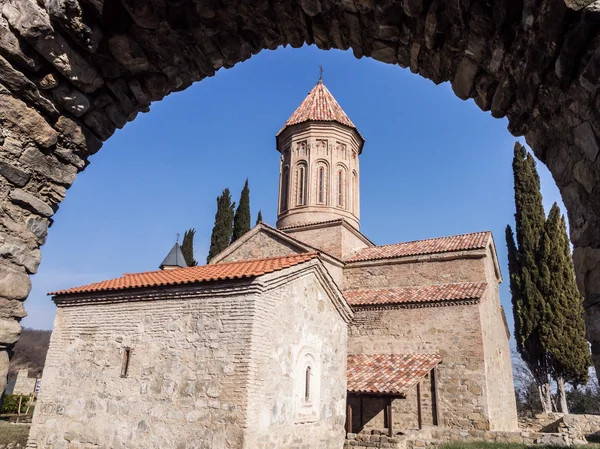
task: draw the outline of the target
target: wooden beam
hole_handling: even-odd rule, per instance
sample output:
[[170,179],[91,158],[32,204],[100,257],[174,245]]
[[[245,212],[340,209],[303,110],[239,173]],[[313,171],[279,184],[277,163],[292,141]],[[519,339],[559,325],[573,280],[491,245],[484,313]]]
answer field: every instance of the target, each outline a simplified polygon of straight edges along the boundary
[[422,429],[422,416],[421,395],[421,383],[420,381],[417,385],[417,411],[418,425],[418,429]]
[[347,405],[347,433],[353,433],[352,424],[353,417],[352,416],[352,406],[349,402]]
[[437,374],[437,365],[431,372],[431,392],[432,396],[433,418],[433,425],[440,425],[440,415],[438,395]]
[[388,433],[389,437],[393,437],[393,424],[392,407],[392,403],[393,399],[394,398],[390,397],[389,398],[387,406],[388,410],[387,412],[388,422]]

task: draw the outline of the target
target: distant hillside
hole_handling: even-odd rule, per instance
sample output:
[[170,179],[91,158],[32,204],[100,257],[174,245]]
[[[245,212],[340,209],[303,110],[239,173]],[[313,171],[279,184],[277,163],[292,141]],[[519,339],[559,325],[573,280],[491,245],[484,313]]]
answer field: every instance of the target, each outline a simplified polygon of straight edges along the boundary
[[15,346],[14,354],[11,360],[9,370],[9,378],[15,377],[18,369],[30,369],[29,377],[33,377],[41,375],[49,345],[51,331],[47,330],[40,330],[24,328],[18,341]]

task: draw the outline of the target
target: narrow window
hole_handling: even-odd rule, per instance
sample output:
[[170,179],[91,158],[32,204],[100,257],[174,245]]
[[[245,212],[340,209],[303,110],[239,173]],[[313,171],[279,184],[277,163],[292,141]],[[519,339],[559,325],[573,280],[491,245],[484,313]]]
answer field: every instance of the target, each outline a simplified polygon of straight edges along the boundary
[[288,193],[289,177],[288,168],[286,167],[283,172],[282,176],[281,195],[281,201],[280,208],[281,212],[287,211],[288,207]]
[[310,388],[311,368],[310,366],[306,368],[305,379],[305,401],[309,401],[310,399]]
[[305,167],[302,165],[297,168],[297,205],[305,205],[305,184],[306,182]]
[[337,204],[339,207],[343,206],[343,175],[342,170],[338,170],[338,190],[337,194],[338,198]]
[[355,214],[358,210],[357,195],[358,190],[357,187],[357,177],[355,172],[353,172],[352,177],[352,189],[351,196],[352,194],[351,200],[352,210]]
[[131,350],[130,348],[124,348],[122,363],[121,373],[121,377],[127,377],[128,373],[129,364],[130,360]]
[[319,203],[324,203],[324,168],[320,166],[318,174],[318,180],[319,184],[318,189],[319,189],[318,198]]

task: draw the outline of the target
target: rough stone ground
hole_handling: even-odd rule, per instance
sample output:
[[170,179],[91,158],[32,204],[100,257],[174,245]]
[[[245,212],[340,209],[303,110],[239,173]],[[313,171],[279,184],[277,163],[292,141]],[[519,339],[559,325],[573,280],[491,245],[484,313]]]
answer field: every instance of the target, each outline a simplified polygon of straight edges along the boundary
[[23,447],[23,449],[26,445],[30,427],[29,425],[21,424],[11,424],[4,420],[0,420],[0,449],[14,449]]

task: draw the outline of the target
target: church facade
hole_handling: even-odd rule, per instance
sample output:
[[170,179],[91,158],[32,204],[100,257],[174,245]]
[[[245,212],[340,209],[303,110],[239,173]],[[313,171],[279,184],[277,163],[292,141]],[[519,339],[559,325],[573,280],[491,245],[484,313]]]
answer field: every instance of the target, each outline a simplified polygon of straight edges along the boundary
[[342,448],[345,434],[378,431],[393,435],[403,430],[440,426],[469,430],[517,430],[517,420],[507,327],[498,292],[501,277],[492,234],[483,232],[379,246],[360,232],[360,157],[365,140],[323,83],[319,82],[277,134],[276,145],[281,156],[277,227],[260,223],[202,267],[184,267],[177,244],[157,271],[125,275],[116,279],[52,293],[58,309],[28,447],[47,448],[105,447],[110,448]]

